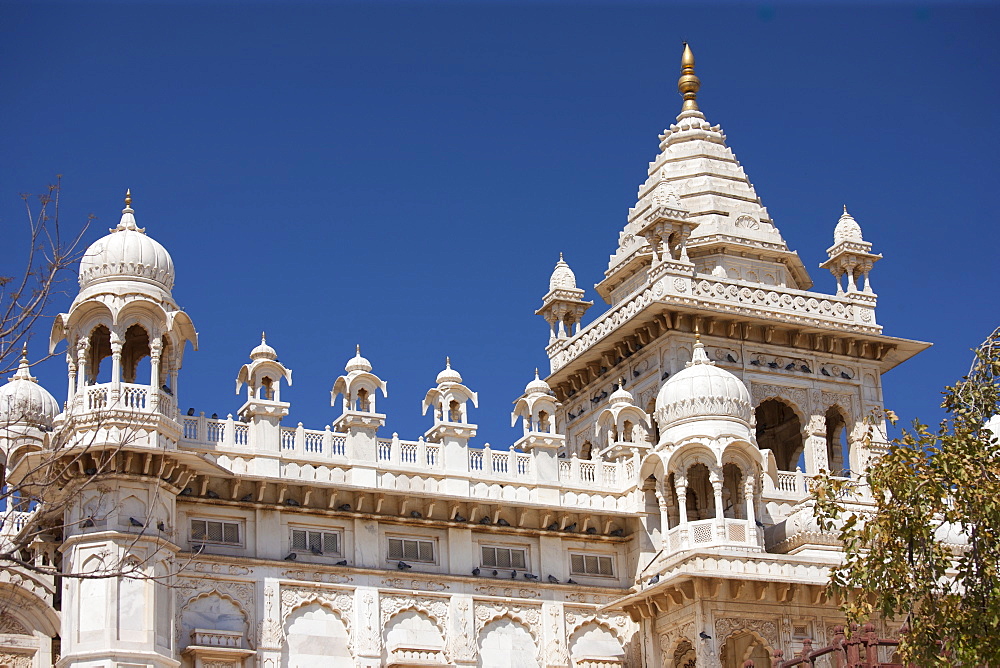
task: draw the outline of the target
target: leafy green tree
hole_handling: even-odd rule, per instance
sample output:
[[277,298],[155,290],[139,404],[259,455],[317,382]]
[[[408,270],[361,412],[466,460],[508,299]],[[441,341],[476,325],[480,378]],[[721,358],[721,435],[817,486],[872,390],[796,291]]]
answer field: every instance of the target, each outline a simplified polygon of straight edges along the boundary
[[[901,658],[920,666],[1000,666],[1000,445],[989,424],[1000,412],[1000,328],[977,349],[969,375],[945,390],[942,406],[948,414],[935,431],[918,421],[890,444],[887,452],[870,466],[860,481],[837,480],[824,473],[815,480],[816,516],[823,528],[839,534],[845,554],[843,564],[832,572],[829,592],[839,597],[849,620],[862,622],[876,614],[888,619],[904,619],[909,630],[902,635]],[[875,418],[875,422],[897,420],[890,410]]]

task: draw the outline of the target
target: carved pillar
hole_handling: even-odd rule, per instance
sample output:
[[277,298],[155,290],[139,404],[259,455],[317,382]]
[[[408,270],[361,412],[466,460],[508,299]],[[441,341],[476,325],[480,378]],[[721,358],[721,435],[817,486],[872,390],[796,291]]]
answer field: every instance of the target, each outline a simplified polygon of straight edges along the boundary
[[804,453],[806,472],[811,475],[817,475],[821,469],[829,471],[828,448],[826,436],[826,419],[824,415],[815,414],[811,416],[805,430],[803,437],[805,445]]
[[151,366],[150,377],[150,385],[152,389],[150,397],[150,409],[154,411],[158,408],[159,402],[161,381],[160,380],[160,366],[162,350],[162,342],[158,337],[151,342],[150,349]]
[[544,602],[542,606],[542,617],[544,626],[542,630],[545,664],[546,668],[566,668],[571,665],[567,647],[563,605],[561,602]]
[[68,369],[68,380],[67,403],[67,408],[71,407],[75,398],[77,379],[77,367],[73,355],[68,349],[66,356],[66,361]]
[[744,473],[744,494],[746,509],[748,532],[748,540],[751,544],[758,545],[757,531],[758,527],[756,525],[757,517],[755,503],[755,482],[756,476],[751,474]]
[[77,356],[78,360],[77,365],[78,370],[77,385],[78,392],[82,393],[86,385],[87,377],[87,357],[89,350],[89,340],[86,338],[79,338],[77,345]]
[[687,480],[686,475],[675,474],[675,489],[677,496],[679,509],[679,524],[685,524],[688,522],[686,502]]
[[458,666],[476,664],[478,656],[475,631],[475,622],[471,595],[456,595],[451,597],[449,604],[450,608],[448,617],[449,623],[447,643],[450,656],[454,664]]
[[281,664],[282,645],[284,641],[284,633],[281,621],[280,598],[280,581],[275,578],[265,578],[264,599],[263,610],[258,609],[261,615],[260,632],[258,647],[258,654],[259,666],[266,668],[278,668]]
[[354,606],[355,623],[353,625],[354,638],[358,667],[373,668],[381,666],[381,640],[378,589],[371,587],[359,587],[355,589]]
[[720,540],[724,540],[726,536],[723,500],[723,482],[721,469],[716,467],[711,467],[709,474],[709,480],[713,488],[715,511],[715,522],[716,534]]
[[115,330],[111,330],[110,335],[112,358],[111,381],[112,383],[110,400],[112,405],[116,403],[120,397],[121,369],[122,350],[123,346],[121,339]]

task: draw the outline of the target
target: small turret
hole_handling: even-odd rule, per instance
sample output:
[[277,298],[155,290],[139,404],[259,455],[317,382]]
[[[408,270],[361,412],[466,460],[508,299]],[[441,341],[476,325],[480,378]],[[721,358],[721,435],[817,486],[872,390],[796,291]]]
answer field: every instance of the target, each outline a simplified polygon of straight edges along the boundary
[[[834,231],[834,244],[827,251],[829,259],[819,266],[829,269],[837,281],[837,295],[857,293],[873,295],[868,274],[875,263],[883,256],[871,253],[872,244],[864,240],[860,226],[848,211],[846,205]],[[843,284],[845,275],[847,279],[846,292]],[[863,286],[859,284],[863,276]]]
[[542,316],[550,325],[550,342],[562,338],[579,333],[583,316],[593,302],[583,301],[584,290],[577,287],[575,275],[560,253],[560,257],[550,277],[549,289],[543,298],[543,306],[534,313]]

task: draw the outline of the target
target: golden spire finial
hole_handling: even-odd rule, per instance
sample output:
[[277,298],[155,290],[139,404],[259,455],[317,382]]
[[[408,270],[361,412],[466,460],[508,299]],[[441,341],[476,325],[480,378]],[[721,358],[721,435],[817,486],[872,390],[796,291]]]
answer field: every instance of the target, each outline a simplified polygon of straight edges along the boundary
[[356,344],[356,354],[359,355],[360,355],[360,344]]
[[448,369],[452,368],[450,366],[450,356],[446,356],[446,368]]
[[682,94],[684,102],[683,103],[681,113],[699,110],[696,99],[698,90],[700,89],[700,80],[695,74],[695,60],[691,49],[687,42],[684,42],[684,48],[681,63],[681,75],[678,81],[678,91]]
[[127,208],[131,208],[132,197],[131,199],[130,189],[127,189],[126,195],[124,201]]

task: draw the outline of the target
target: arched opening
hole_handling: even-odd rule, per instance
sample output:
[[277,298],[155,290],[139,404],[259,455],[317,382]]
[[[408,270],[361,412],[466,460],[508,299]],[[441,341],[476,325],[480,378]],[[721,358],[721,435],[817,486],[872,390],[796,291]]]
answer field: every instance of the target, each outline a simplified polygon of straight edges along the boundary
[[356,396],[355,409],[362,412],[370,412],[371,410],[369,393],[366,388],[361,388],[357,391]]
[[90,333],[87,366],[87,375],[86,384],[90,385],[94,384],[111,382],[111,364],[106,364],[102,372],[101,366],[104,359],[112,355],[110,331],[105,325],[99,325]]
[[850,449],[847,436],[846,421],[841,411],[835,406],[831,406],[825,414],[826,426],[827,455],[830,474],[837,476],[850,476]]
[[756,436],[759,448],[771,450],[775,458],[777,469],[784,471],[794,471],[797,466],[804,469],[802,426],[800,420],[791,407],[779,400],[769,399],[760,404],[755,411],[756,421]]
[[594,622],[590,622],[583,625],[573,633],[569,640],[570,652],[575,665],[600,665],[614,661],[623,662],[625,658],[625,653],[622,645],[612,632],[605,627]]
[[741,469],[735,463],[726,463],[723,467],[723,488],[722,492],[724,516],[731,519],[747,519],[746,502],[743,492],[744,475]]
[[[652,427],[650,434],[647,434],[647,439],[652,447],[658,444],[660,439],[660,431],[655,418],[650,420]],[[646,413],[650,416],[655,416],[655,397],[650,399],[646,407]]]
[[312,603],[296,610],[290,615],[287,622],[286,641],[283,647],[281,665],[290,668],[309,668],[320,665],[353,665],[354,661],[351,653],[349,632],[343,622],[329,609],[317,603]]
[[135,324],[126,329],[122,350],[122,359],[121,364],[122,380],[127,383],[146,383],[151,381],[150,364],[148,360],[150,353],[150,341],[148,333],[142,326]]
[[543,410],[538,413],[538,430],[543,433],[548,433],[550,430],[550,419],[549,414]]
[[686,509],[688,520],[693,521],[715,518],[715,503],[714,492],[709,477],[709,469],[705,464],[697,463],[689,468],[687,474]]
[[674,651],[672,664],[673,668],[697,668],[696,654],[695,650],[690,641],[685,639],[678,644]]
[[[422,612],[413,610],[406,610],[395,615],[385,626],[383,632],[384,642],[383,659],[386,665],[405,661],[406,653],[415,651],[430,654],[435,658],[443,658],[445,642],[441,631],[430,617]],[[403,656],[393,656],[398,653]]]
[[746,661],[753,660],[755,668],[771,668],[771,662],[770,655],[766,647],[757,636],[749,632],[735,633],[727,638],[720,653],[720,657],[723,668],[741,668]]
[[457,400],[451,400],[449,404],[449,421],[453,422],[458,423],[462,422],[461,407]]
[[579,458],[585,460],[591,460],[593,457],[593,449],[592,445],[589,441],[585,441],[580,448],[580,453]]
[[501,618],[486,625],[480,633],[479,646],[480,647],[478,664],[479,668],[505,668],[516,666],[526,668],[538,666],[537,656],[538,652],[534,640],[525,626],[509,618]]
[[677,500],[677,496],[674,473],[670,473],[667,477],[663,492],[666,498],[667,508],[668,528],[672,529],[679,524],[679,509]]
[[274,399],[274,392],[273,381],[270,377],[266,376],[261,379],[260,387],[258,390],[258,396],[257,398],[270,401]]
[[633,422],[626,420],[623,425],[622,432],[622,436],[621,440],[625,442],[633,442]]
[[174,394],[171,376],[171,367],[173,360],[173,349],[168,338],[165,336],[161,338],[161,354],[160,359],[158,385],[163,391],[172,396]]

